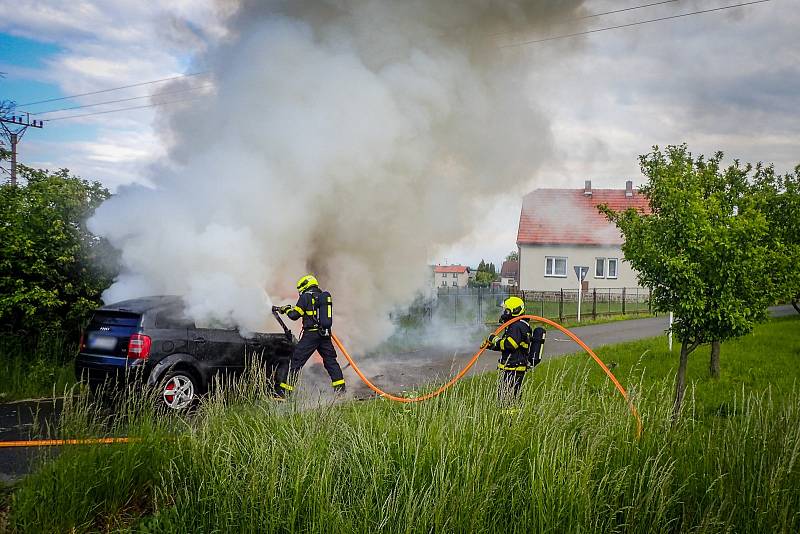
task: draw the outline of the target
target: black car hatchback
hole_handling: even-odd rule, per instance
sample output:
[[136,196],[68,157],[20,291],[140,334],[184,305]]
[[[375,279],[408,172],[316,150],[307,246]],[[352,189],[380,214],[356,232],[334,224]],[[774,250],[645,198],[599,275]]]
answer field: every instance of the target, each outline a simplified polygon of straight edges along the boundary
[[184,314],[182,298],[173,296],[155,296],[123,301],[97,309],[82,336],[75,366],[76,376],[94,387],[104,383],[111,387],[136,381],[159,388],[159,394],[165,406],[177,410],[188,408],[214,381],[214,377],[220,374],[235,376],[241,374],[255,355],[273,371],[282,365],[287,365],[296,341],[279,316],[275,317],[283,333],[256,333],[245,337],[237,329],[200,328]]

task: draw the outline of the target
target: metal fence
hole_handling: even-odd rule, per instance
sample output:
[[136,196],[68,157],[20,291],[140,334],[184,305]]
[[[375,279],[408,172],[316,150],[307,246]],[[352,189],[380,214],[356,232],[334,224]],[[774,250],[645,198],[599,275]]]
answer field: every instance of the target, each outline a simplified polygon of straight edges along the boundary
[[[419,301],[408,310],[408,314],[402,320],[414,323],[422,321],[435,321],[447,324],[460,325],[487,323],[495,323],[502,310],[502,302],[511,295],[519,296],[525,301],[526,313],[537,315],[562,322],[578,318],[578,289],[563,289],[556,291],[535,291],[509,290],[509,288],[441,288],[437,289],[431,298]],[[581,319],[586,320],[619,315],[651,314],[652,310],[649,290],[645,288],[592,288],[581,292]]]

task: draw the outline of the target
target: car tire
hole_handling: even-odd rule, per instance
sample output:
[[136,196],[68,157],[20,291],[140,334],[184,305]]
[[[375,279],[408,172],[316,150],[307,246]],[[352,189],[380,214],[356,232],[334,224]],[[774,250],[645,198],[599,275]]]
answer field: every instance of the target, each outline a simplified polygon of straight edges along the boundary
[[184,370],[175,370],[167,373],[161,382],[159,389],[159,399],[162,406],[170,410],[177,411],[187,411],[195,405],[200,394],[198,380],[191,372]]

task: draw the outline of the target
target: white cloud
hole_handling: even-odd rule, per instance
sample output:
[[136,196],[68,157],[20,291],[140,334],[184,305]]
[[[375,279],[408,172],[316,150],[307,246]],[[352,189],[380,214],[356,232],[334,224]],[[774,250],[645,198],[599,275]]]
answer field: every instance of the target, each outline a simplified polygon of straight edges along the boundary
[[[0,9],[5,14],[0,23],[0,30],[28,38],[52,42],[61,47],[61,51],[46,59],[46,66],[41,69],[10,68],[5,70],[11,76],[56,84],[64,94],[76,94],[179,75],[186,71],[188,59],[200,49],[206,41],[223,35],[215,6],[212,0],[170,2],[164,5],[130,0],[78,1],[73,2],[24,0],[20,1],[0,0]],[[153,127],[159,107],[52,122],[38,135],[26,140],[25,153],[29,163],[52,167],[68,167],[75,173],[90,179],[99,179],[113,189],[124,183],[146,182],[144,169],[164,153]],[[138,96],[146,96],[160,89],[156,84],[36,106],[33,112]],[[100,126],[96,138],[80,142],[62,143],[48,142],[48,137],[57,136],[58,129],[71,125]],[[40,117],[53,118],[150,104],[149,98],[64,112]],[[178,95],[175,100],[191,95]]]
[[[582,38],[586,44],[585,52],[561,62],[549,62],[533,73],[537,80],[537,90],[546,94],[554,120],[554,136],[562,157],[543,172],[579,187],[584,179],[592,179],[597,185],[618,187],[626,179],[641,180],[637,157],[655,145],[686,142],[694,153],[709,153],[719,150],[745,161],[774,162],[779,170],[789,170],[800,161],[800,91],[800,47],[796,47],[796,29],[800,24],[800,12],[788,9],[788,3],[776,2],[714,14],[700,15],[679,20],[602,33]],[[697,2],[683,6],[665,6],[656,11],[641,10],[622,17],[597,22],[597,27],[716,6]]]

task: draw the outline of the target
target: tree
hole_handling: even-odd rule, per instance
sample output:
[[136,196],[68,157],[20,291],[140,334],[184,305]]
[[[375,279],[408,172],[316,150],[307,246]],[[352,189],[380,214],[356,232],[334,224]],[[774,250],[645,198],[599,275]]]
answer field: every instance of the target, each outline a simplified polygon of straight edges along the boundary
[[768,233],[768,245],[776,254],[776,264],[772,270],[774,289],[781,301],[790,301],[798,313],[800,313],[800,225],[798,219],[800,212],[800,164],[792,172],[782,175],[776,175],[772,166],[756,168],[752,200],[755,208],[763,212],[769,224]]
[[[0,186],[0,331],[7,333],[22,333],[37,334],[61,331],[75,332],[89,312],[99,304],[101,291],[110,284],[114,272],[108,266],[116,263],[110,245],[87,231],[85,221],[99,204],[109,196],[109,192],[98,182],[89,182],[70,175],[66,168],[56,172],[33,169],[24,165],[17,165],[21,180],[17,188],[7,184]],[[8,156],[6,152],[0,152],[0,161]]]
[[495,281],[499,280],[499,277],[496,272],[496,269],[493,263],[487,263],[482,259],[477,267],[475,278],[469,282],[470,287],[488,287]]
[[[716,153],[712,158],[693,157],[685,145],[667,147],[664,153],[656,146],[651,153],[640,157],[640,167],[648,182],[641,190],[649,199],[651,214],[644,214],[631,209],[619,213],[601,205],[600,210],[621,229],[625,239],[622,249],[626,259],[638,273],[639,283],[650,288],[655,310],[675,312],[673,331],[681,345],[672,418],[678,418],[685,392],[688,357],[700,344],[719,342],[749,333],[757,322],[766,318],[767,308],[776,296],[769,270],[777,255],[767,247],[768,224],[765,215],[751,202],[749,177],[751,165],[742,166],[737,162],[725,169],[720,168],[722,153]],[[714,371],[713,357],[710,370]]]
[[518,261],[519,257],[518,251],[512,251],[506,256],[505,260],[508,261]]

